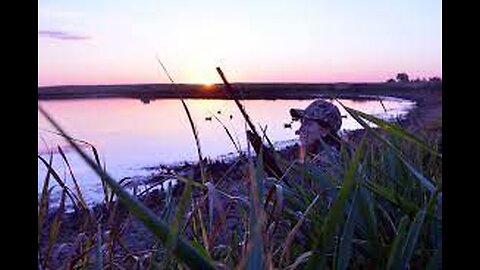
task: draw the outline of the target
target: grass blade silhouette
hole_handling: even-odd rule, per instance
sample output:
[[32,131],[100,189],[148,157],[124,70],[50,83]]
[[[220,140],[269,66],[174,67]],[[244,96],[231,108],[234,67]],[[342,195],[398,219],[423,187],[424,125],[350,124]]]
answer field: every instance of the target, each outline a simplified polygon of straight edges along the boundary
[[[145,226],[150,229],[153,234],[165,243],[172,237],[172,233],[168,225],[162,220],[151,210],[144,205],[136,198],[123,189],[114,179],[101,168],[79,147],[71,140],[67,134],[50,116],[45,110],[39,106],[38,109],[55,128],[62,134],[64,134],[68,142],[82,158],[99,176],[103,177],[112,190],[133,215],[142,221]],[[212,263],[194,248],[186,241],[178,237],[177,240],[173,247],[173,252],[178,259],[182,261],[190,267],[194,269],[214,269]]]

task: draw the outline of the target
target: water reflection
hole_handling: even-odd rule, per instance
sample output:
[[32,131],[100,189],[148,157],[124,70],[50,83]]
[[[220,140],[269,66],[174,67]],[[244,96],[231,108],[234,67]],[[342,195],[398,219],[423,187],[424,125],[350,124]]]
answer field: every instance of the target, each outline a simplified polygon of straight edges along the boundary
[[[175,99],[140,100],[128,99],[94,99],[92,100],[63,100],[39,102],[59,123],[72,137],[87,141],[96,146],[106,164],[107,169],[116,179],[146,173],[140,168],[185,161],[193,161],[197,159],[194,137],[186,114],[180,101]],[[197,128],[204,156],[212,158],[231,152],[236,152],[235,146],[228,137],[223,126],[227,128],[242,149],[246,149],[245,122],[232,100],[209,100],[189,99],[185,100]],[[299,128],[299,123],[291,121],[289,108],[304,108],[310,104],[312,100],[247,100],[242,103],[254,123],[266,131],[271,141],[282,141],[296,139],[294,131]],[[403,114],[414,105],[411,101],[385,99],[382,106],[379,101],[355,101],[346,99],[340,101],[345,105],[370,114],[395,117]],[[38,153],[47,153],[59,144],[66,153],[69,149],[62,138],[45,130],[54,130],[40,114],[38,120]],[[83,184],[96,183],[88,188],[101,191],[98,180],[76,155],[70,152],[68,156],[78,178],[83,179]],[[341,114],[346,117],[343,121],[342,129],[355,129],[361,127],[340,107]],[[45,168],[39,162],[39,189],[44,176]],[[59,158],[55,156],[54,165],[61,171],[66,169]]]
[[[173,162],[195,158],[195,146],[189,122],[181,102],[173,99],[154,100],[147,104],[140,103],[136,100],[126,99],[98,99],[89,100],[41,101],[42,106],[55,117],[58,121],[73,137],[87,141],[93,144],[103,153],[110,156],[127,156],[138,161]],[[234,150],[223,127],[217,120],[221,121],[229,130],[236,137],[245,145],[244,133],[245,125],[243,118],[231,100],[192,100],[185,100],[199,133],[204,153],[208,156],[214,156]],[[312,100],[246,100],[244,106],[255,124],[260,127],[266,128],[268,136],[274,141],[290,140],[295,138],[294,131],[299,124],[292,121],[288,112],[290,108],[305,108]],[[385,116],[385,109],[388,116],[398,116],[405,113],[413,104],[411,102],[395,100],[383,100],[383,106],[377,101],[366,101],[340,100],[343,104],[371,114]],[[38,152],[46,152],[46,146],[65,145],[64,140],[43,130],[52,128],[40,114],[38,120]],[[361,128],[339,105],[344,118],[342,128],[347,130]]]

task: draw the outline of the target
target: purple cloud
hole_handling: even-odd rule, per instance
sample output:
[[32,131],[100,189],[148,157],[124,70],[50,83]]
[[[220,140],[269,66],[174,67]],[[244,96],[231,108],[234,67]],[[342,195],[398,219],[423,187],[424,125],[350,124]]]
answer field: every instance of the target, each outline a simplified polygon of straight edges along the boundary
[[69,33],[61,31],[39,30],[41,31],[38,31],[38,35],[41,37],[51,38],[55,39],[64,40],[86,40],[91,38],[88,36],[76,35]]

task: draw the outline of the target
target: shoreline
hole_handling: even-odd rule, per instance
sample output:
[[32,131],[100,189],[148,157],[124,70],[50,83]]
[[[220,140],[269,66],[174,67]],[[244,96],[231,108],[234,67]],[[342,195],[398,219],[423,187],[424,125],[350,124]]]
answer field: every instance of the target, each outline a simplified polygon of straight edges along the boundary
[[[427,93],[441,91],[443,82],[411,82],[379,83],[325,83],[311,84],[289,83],[232,83],[239,99],[309,99],[321,96],[330,97],[361,98],[361,96],[388,96],[400,98],[414,99],[418,98],[419,93]],[[196,84],[138,84],[134,85],[91,85],[38,87],[38,100],[73,99],[104,98],[130,98],[139,99],[147,103],[151,100],[163,98],[181,98],[220,99],[232,99],[222,84],[207,86]]]
[[[442,91],[440,90],[423,89],[415,92],[411,91],[402,92],[393,97],[407,98],[415,101],[416,105],[399,123],[402,127],[415,134],[426,132],[440,137],[440,153],[441,149],[442,123]],[[148,168],[152,173],[138,180],[127,188],[141,187],[137,194],[144,193],[139,198],[149,209],[160,215],[165,205],[166,192],[161,191],[160,186],[173,176],[172,170],[181,175],[188,176],[200,176],[198,161],[180,163],[176,166],[160,165]],[[114,202],[114,208],[118,213],[116,222],[117,226],[126,226],[122,236],[125,246],[114,246],[114,253],[121,259],[126,247],[133,254],[141,253],[151,248],[156,242],[152,234],[139,220],[132,218],[126,209],[121,204]],[[244,181],[237,181],[242,179],[242,169],[246,165],[238,156],[228,161],[214,159],[208,161],[206,167],[213,182],[217,182],[219,190],[223,190],[231,194],[240,195],[246,193]],[[82,228],[81,220],[84,213],[74,211],[69,213],[62,212],[62,223],[58,240],[53,249],[55,253],[52,257],[53,265],[61,265],[64,261],[64,257],[74,252],[79,230]],[[47,239],[48,230],[57,214],[58,208],[50,207],[45,221],[46,225],[42,231],[42,239]],[[278,151],[285,159],[293,159],[297,154],[297,143]],[[88,208],[97,216],[102,216],[109,210],[103,201]],[[346,139],[354,141],[363,135],[364,130],[354,130],[346,133]],[[181,190],[181,185],[177,185],[171,190],[174,197],[180,196]],[[228,229],[232,229],[240,221],[233,218],[228,222]],[[101,220],[102,226],[110,226],[109,221]],[[47,242],[41,242],[39,248],[45,248]],[[391,96],[386,92],[380,96]]]
[[[399,119],[402,126],[414,132],[420,127],[427,126],[432,126],[437,129],[435,119],[441,116],[441,100],[442,94],[441,90],[437,91],[432,91],[425,89],[413,93],[409,92],[403,93],[398,93],[393,96],[387,93],[375,96],[362,94],[355,97],[358,98],[372,99],[379,98],[399,98],[400,94],[402,99],[408,99],[414,101],[416,105],[406,115]],[[149,182],[148,178],[155,178],[155,174],[164,169],[176,171],[181,168],[191,167],[198,162],[198,159],[186,160],[170,163],[159,163],[155,165],[146,166],[139,168],[147,173],[130,177],[141,184],[145,185]],[[230,164],[239,158],[239,154],[235,152],[229,152],[213,158],[207,158],[212,162],[218,162]],[[363,129],[357,130],[349,130],[344,132],[343,136],[354,141],[363,133]],[[295,140],[291,140],[287,145],[277,148],[279,152],[295,146]],[[93,207],[101,202],[94,203],[89,207]]]

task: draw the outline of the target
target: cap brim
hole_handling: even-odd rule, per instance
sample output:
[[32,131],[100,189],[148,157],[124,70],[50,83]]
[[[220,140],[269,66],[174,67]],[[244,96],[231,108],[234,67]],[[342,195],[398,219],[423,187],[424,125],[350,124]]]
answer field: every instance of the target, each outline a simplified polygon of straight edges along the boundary
[[294,108],[290,109],[290,115],[295,119],[300,119],[304,117],[305,111],[301,109],[292,109]]

